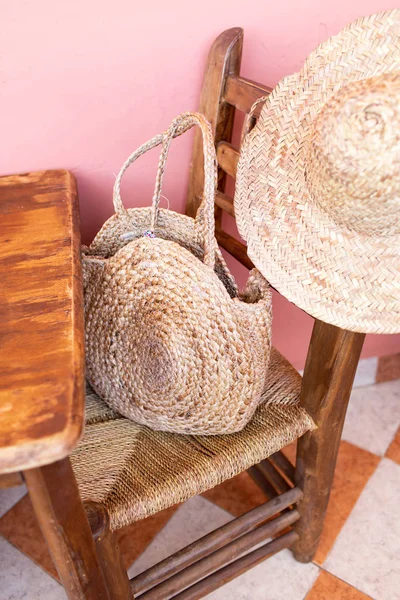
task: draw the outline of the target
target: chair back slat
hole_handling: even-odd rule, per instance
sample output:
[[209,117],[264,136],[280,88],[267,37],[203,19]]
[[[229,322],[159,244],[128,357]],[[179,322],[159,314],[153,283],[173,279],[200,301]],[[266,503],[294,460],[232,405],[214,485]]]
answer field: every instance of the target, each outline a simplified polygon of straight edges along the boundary
[[[227,79],[224,94],[224,100],[242,112],[249,113],[252,106],[259,98],[269,94],[272,90],[270,87],[262,85],[245,78],[238,76],[231,76]],[[258,118],[261,108],[261,106],[255,109],[254,114]]]
[[238,162],[240,157],[240,152],[229,143],[227,142],[220,142],[217,147],[217,153],[218,165],[222,170],[236,180],[236,175]]
[[243,243],[221,229],[217,228],[216,231],[216,238],[220,246],[228,252],[235,258],[244,266],[249,269],[255,268],[247,254],[246,247]]
[[220,208],[226,212],[233,217],[235,216],[234,209],[234,205],[233,198],[222,192],[218,191],[215,198],[215,204]]

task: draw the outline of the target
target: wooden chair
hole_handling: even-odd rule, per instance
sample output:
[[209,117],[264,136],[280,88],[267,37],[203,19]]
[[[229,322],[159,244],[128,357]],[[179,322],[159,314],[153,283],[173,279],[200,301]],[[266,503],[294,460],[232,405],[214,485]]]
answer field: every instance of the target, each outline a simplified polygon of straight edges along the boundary
[[[37,516],[69,598],[126,600],[133,597],[141,600],[198,599],[280,550],[290,546],[297,560],[304,562],[312,560],[319,541],[330,492],[347,405],[364,338],[363,334],[353,333],[316,321],[314,327],[302,383],[296,371],[274,350],[268,388],[268,404],[259,409],[251,424],[242,432],[228,436],[182,436],[150,431],[115,414],[90,390],[87,395],[86,435],[71,457],[74,475],[68,459],[25,475]],[[135,520],[201,492],[246,469],[270,498],[266,503],[218,529],[129,581],[111,531],[113,527]],[[252,267],[244,246],[222,229],[222,211],[234,216],[233,200],[225,193],[226,174],[234,178],[240,150],[231,145],[235,109],[248,113],[255,100],[269,92],[269,88],[240,77],[243,31],[236,27],[222,33],[213,44],[208,59],[199,109],[212,124],[219,162],[219,190],[216,200],[216,222],[218,242],[246,267]],[[97,561],[90,560],[91,547],[71,524],[71,511],[65,516],[61,494],[71,499],[71,507],[78,511],[76,477],[95,542]],[[186,212],[194,217],[202,192],[202,162],[200,137],[196,134]],[[299,436],[295,467],[290,463],[280,449]],[[107,590],[100,595],[89,583],[96,573],[99,579],[105,579]],[[274,405],[276,390],[285,392],[287,405]],[[157,461],[167,454],[168,459],[161,470]],[[313,429],[309,415],[317,427]],[[273,431],[274,443],[269,442]]]
[[[295,529],[299,536],[292,548],[295,558],[303,563],[311,561],[316,551],[321,534],[335,469],[339,445],[349,398],[365,335],[346,331],[322,322],[315,320],[304,372],[301,390],[301,403],[318,427],[300,438],[298,443],[294,481],[304,494],[297,505],[300,517]],[[225,193],[227,175],[235,179],[240,150],[231,145],[236,109],[247,114],[258,99],[269,94],[272,88],[241,77],[240,72],[243,44],[243,29],[233,28],[223,32],[214,42],[208,57],[200,100],[199,112],[203,113],[212,125],[219,164],[218,191],[215,202],[216,236],[220,245],[249,270],[253,265],[247,254],[245,245],[224,231],[222,227],[222,217],[223,211],[234,217],[233,199]],[[186,211],[189,216],[195,216],[201,198],[203,174],[202,169],[202,151],[200,135],[196,131]],[[259,116],[262,103],[253,112],[255,119]]]

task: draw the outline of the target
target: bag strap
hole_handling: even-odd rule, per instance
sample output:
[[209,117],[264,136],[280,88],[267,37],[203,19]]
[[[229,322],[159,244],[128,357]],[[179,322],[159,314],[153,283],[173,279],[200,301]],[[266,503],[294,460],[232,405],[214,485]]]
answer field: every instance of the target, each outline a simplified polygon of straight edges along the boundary
[[172,140],[184,133],[195,125],[199,127],[202,133],[203,141],[204,169],[204,184],[203,199],[196,215],[197,228],[201,236],[204,252],[204,263],[214,269],[216,248],[214,214],[214,204],[217,181],[217,162],[211,126],[201,114],[188,112],[178,116],[172,122],[167,131],[156,136],[138,148],[126,161],[117,177],[114,187],[113,199],[115,212],[117,215],[129,220],[129,214],[122,203],[120,189],[122,177],[129,166],[143,154],[162,143],[162,148],[158,165],[155,188],[152,200],[150,231],[144,233],[149,237],[153,237],[157,223],[162,185],[167,157]]

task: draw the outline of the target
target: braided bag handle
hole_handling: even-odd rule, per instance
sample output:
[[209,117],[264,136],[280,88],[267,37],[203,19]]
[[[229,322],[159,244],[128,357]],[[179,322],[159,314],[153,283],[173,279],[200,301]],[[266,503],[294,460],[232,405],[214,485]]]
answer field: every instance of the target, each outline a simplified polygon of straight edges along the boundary
[[115,181],[113,199],[115,213],[129,222],[129,214],[122,203],[120,187],[123,175],[129,166],[145,153],[158,145],[163,144],[158,165],[155,188],[152,200],[150,231],[144,233],[149,237],[154,237],[154,232],[157,225],[161,192],[167,157],[172,140],[184,133],[195,125],[199,127],[202,133],[203,141],[204,167],[204,185],[203,200],[196,215],[197,227],[203,243],[204,253],[204,264],[214,269],[216,248],[214,214],[214,204],[217,181],[217,162],[211,126],[201,114],[188,112],[180,115],[174,119],[166,132],[159,134],[138,148],[125,162]]

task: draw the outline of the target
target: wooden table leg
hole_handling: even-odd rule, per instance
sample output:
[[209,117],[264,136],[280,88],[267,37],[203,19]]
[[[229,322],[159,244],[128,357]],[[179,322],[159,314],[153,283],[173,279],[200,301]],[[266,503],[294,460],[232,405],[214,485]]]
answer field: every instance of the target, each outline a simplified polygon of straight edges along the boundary
[[292,548],[295,558],[302,562],[308,562],[312,560],[316,551],[321,534],[333,479],[345,416],[352,386],[365,335],[348,331],[317,321],[314,327],[306,363],[301,394],[301,403],[313,419],[318,428],[305,434],[298,442],[295,478],[295,484],[303,490],[304,495],[298,506],[300,518],[295,528],[300,537]]
[[24,475],[35,513],[68,598],[72,600],[111,600],[106,585],[96,551],[95,544],[84,509],[69,458],[64,459],[46,466],[24,471]]

